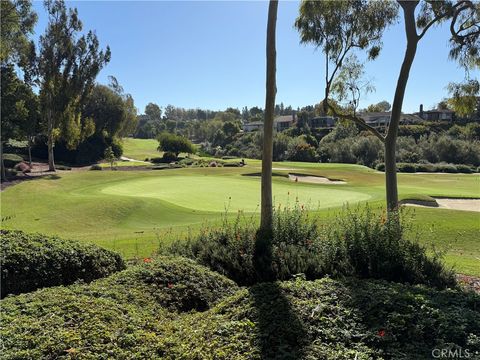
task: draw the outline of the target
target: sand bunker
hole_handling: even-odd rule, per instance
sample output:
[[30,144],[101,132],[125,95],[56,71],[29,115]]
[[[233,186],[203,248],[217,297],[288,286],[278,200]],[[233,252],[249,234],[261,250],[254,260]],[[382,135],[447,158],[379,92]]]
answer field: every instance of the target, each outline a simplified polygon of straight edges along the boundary
[[331,180],[325,177],[315,176],[310,175],[292,174],[288,174],[289,180],[297,182],[309,183],[322,184],[346,184],[346,182],[345,181],[337,180]]
[[132,162],[136,162],[141,163],[150,164],[149,162],[138,160],[130,158],[123,156],[121,156],[120,159],[121,161]]
[[[435,208],[445,209],[480,212],[480,199],[465,199],[443,198],[434,198],[439,206]],[[409,203],[408,201],[404,204],[408,206],[427,207],[433,207],[435,206],[424,205],[416,203]]]

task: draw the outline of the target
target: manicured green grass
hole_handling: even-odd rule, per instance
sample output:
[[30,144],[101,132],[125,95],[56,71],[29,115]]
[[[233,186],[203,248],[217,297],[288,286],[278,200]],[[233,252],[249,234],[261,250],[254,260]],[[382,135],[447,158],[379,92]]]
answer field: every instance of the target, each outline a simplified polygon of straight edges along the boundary
[[[260,192],[260,177],[251,175],[260,172],[260,161],[247,159],[247,166],[240,168],[190,168],[148,171],[106,171],[65,172],[38,180],[30,181],[8,188],[2,194],[2,217],[12,216],[3,223],[4,228],[19,229],[30,232],[41,232],[94,243],[118,251],[127,257],[148,256],[162,244],[196,231],[207,222],[213,225],[221,222],[221,214],[228,210],[230,216],[234,216],[237,210],[244,210],[253,221],[258,221]],[[294,204],[296,198],[328,222],[329,215],[347,202],[351,205],[368,202],[374,206],[382,206],[384,202],[384,174],[359,165],[298,163],[274,163],[275,173],[282,176],[273,176],[273,186],[276,205]],[[436,245],[451,245],[446,258],[449,264],[455,264],[460,272],[480,275],[480,216],[474,212],[416,208],[414,224],[422,233],[421,241],[432,239]],[[425,196],[480,197],[480,175],[440,174],[399,174],[399,192],[401,198],[425,198]],[[347,185],[327,185],[296,183],[285,178],[289,171],[345,180]],[[153,153],[155,140],[125,139],[125,143],[136,146],[136,154],[126,153],[128,157],[136,157],[142,160],[147,156],[142,149],[149,148]]]
[[[125,167],[133,167],[131,166],[137,167],[141,167],[152,166],[152,163],[143,161],[116,161],[114,164],[114,168]],[[102,168],[110,169],[112,164],[104,162],[99,164]]]
[[[185,208],[200,211],[221,211],[225,209],[232,211],[242,210],[248,212],[252,212],[258,209],[260,204],[260,177],[246,176],[234,176],[230,175],[206,176],[205,171],[195,171],[188,169],[186,170],[167,173],[163,176],[144,178],[120,182],[102,189],[101,193],[119,196],[143,197],[156,199],[172,203]],[[273,191],[276,204],[283,204],[292,203],[297,200],[302,203],[311,203],[314,207],[323,208],[341,206],[347,202],[354,203],[367,200],[372,196],[365,193],[350,190],[341,186],[331,187],[325,186],[321,187],[298,183],[293,183],[287,179],[275,180],[273,186]]]
[[161,155],[157,150],[159,144],[156,139],[143,139],[125,138],[122,140],[123,150],[123,156],[134,159],[143,161],[147,158],[151,158],[158,157]]

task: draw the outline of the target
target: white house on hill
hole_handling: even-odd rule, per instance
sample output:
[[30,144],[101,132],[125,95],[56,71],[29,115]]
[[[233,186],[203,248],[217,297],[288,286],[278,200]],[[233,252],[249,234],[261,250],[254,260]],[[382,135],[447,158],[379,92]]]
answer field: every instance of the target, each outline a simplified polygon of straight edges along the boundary
[[[279,116],[274,119],[274,129],[279,132],[289,128],[293,126],[296,118],[294,113],[291,115]],[[243,124],[243,131],[246,132],[257,131],[263,128],[263,121],[256,121],[252,122]]]

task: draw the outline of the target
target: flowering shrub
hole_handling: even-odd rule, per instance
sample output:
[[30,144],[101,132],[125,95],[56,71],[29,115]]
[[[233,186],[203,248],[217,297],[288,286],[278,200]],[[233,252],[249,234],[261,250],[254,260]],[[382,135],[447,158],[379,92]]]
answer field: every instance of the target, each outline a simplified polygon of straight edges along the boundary
[[369,208],[352,210],[346,209],[323,225],[319,225],[320,220],[311,216],[303,206],[296,204],[292,207],[278,208],[274,211],[272,239],[263,248],[261,257],[255,244],[262,244],[263,238],[258,238],[256,223],[253,218],[247,218],[240,213],[234,221],[228,221],[225,216],[222,226],[211,228],[205,227],[197,237],[177,241],[161,251],[168,253],[179,254],[190,257],[234,280],[239,284],[246,285],[267,280],[284,280],[301,273],[308,279],[316,279],[326,275],[341,276],[354,276],[412,283],[422,283],[441,288],[455,285],[453,273],[444,267],[439,255],[427,256],[427,249],[416,241],[405,238],[404,231],[405,220],[400,218],[400,214],[393,214],[387,219],[385,215],[376,213]]

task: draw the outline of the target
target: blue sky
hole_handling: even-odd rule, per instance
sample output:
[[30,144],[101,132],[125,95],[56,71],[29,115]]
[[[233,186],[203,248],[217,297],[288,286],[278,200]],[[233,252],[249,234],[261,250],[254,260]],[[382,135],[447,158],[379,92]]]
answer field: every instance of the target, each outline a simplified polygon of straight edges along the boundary
[[[110,45],[113,60],[102,70],[97,80],[101,83],[107,83],[108,75],[115,75],[127,92],[132,94],[141,114],[147,103],[154,102],[163,107],[168,104],[188,108],[206,108],[219,111],[229,106],[238,107],[264,106],[265,86],[265,44],[268,3],[264,1],[235,2],[231,1],[177,1],[121,2],[107,1],[78,1],[66,3],[72,7],[77,7],[85,30],[95,30],[102,46]],[[283,1],[279,3],[277,29],[277,103],[282,102],[295,108],[317,103],[323,98],[324,76],[321,53],[316,51],[312,46],[299,44],[299,36],[293,26],[300,4],[296,1]],[[463,80],[463,70],[448,59],[448,28],[444,26],[431,29],[420,43],[410,76],[403,108],[404,112],[417,111],[420,102],[427,108],[435,106],[437,102],[448,95],[445,88],[448,82]],[[366,64],[366,74],[377,90],[362,101],[361,107],[384,100],[392,102],[395,86],[405,47],[405,38],[401,22],[387,31],[384,36],[384,47],[378,60]],[[39,15],[35,37],[44,32],[47,20],[42,2],[35,2],[34,6]]]

